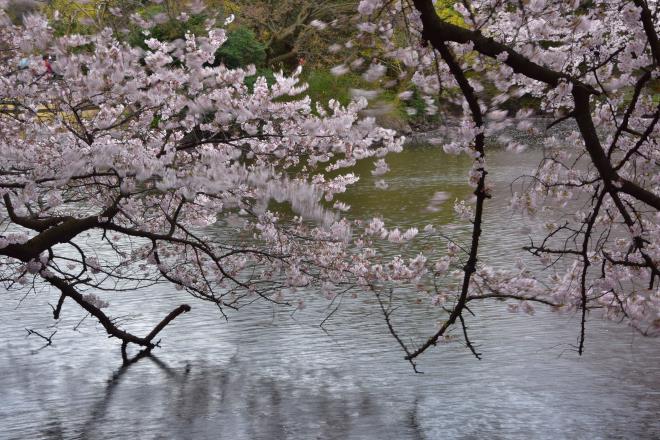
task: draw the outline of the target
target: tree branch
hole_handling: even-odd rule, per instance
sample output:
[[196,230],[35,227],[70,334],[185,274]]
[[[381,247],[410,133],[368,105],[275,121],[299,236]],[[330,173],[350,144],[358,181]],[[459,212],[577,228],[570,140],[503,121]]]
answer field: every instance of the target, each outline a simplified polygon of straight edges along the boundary
[[129,342],[146,348],[150,350],[157,346],[153,342],[154,337],[173,320],[178,316],[191,310],[190,306],[186,304],[181,305],[172,311],[160,322],[155,327],[146,337],[142,338],[134,335],[117,327],[112,320],[99,308],[85,299],[85,297],[64,280],[54,277],[44,278],[49,283],[60,290],[62,294],[61,302],[63,297],[70,297],[84,309],[96,318],[110,336],[118,338],[122,341],[122,352],[125,353],[125,347]]

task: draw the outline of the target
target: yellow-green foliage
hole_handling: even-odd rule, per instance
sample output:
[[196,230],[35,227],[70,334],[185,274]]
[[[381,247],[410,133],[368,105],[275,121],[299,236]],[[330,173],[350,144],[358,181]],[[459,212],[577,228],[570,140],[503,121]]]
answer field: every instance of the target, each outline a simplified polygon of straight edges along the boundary
[[51,14],[55,11],[59,11],[61,17],[65,16],[79,19],[88,18],[95,18],[99,6],[108,2],[94,1],[83,1],[61,0],[52,0],[47,3],[45,7],[47,12]]
[[[137,13],[146,17],[159,13],[165,13],[176,22],[175,18],[182,11],[185,2],[176,0],[165,0],[159,4],[147,2],[120,0],[50,0],[41,8],[50,19],[54,18],[56,10],[58,14],[58,20],[53,22],[55,28],[58,34],[85,33],[93,31],[98,27],[110,26],[111,27],[124,26],[128,25],[128,17],[133,13]],[[240,8],[236,2],[225,0],[206,0],[207,10],[215,13],[220,12],[220,17],[240,13]],[[110,9],[114,7],[122,11],[124,17],[116,17],[110,13]]]
[[454,5],[456,4],[456,0],[437,0],[435,6],[438,15],[442,20],[455,25],[465,27],[466,24],[461,15],[454,9]]
[[350,89],[370,88],[371,84],[364,81],[359,75],[351,73],[339,76],[332,75],[327,69],[311,70],[304,80],[309,86],[308,93],[312,101],[326,104],[331,99],[335,99],[343,105],[348,104],[351,100]]
[[231,14],[239,15],[241,11],[240,0],[238,2],[227,0],[205,0],[204,2],[207,7],[212,10],[221,12],[221,15],[227,16]]
[[660,80],[656,79],[655,79],[653,80],[652,80],[649,86],[652,91],[654,104],[656,105],[660,104]]
[[90,30],[89,24],[97,21],[100,10],[105,3],[98,0],[94,1],[51,0],[44,7],[44,11],[48,17],[53,18],[57,10],[59,17],[56,23],[54,23],[56,31],[60,34],[80,33],[84,33]]

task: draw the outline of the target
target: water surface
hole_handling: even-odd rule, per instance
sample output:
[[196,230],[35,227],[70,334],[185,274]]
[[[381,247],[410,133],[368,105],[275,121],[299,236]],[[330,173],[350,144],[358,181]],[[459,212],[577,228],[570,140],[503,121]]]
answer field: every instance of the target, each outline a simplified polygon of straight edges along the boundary
[[[57,297],[52,291],[28,296],[20,305],[16,294],[2,293],[0,309],[0,439],[360,439],[660,439],[660,346],[657,339],[643,339],[625,326],[589,317],[585,356],[577,356],[578,320],[539,309],[534,317],[508,313],[502,303],[486,303],[474,309],[477,317],[467,319],[472,336],[484,358],[478,362],[460,343],[443,344],[428,352],[419,362],[423,374],[414,374],[387,330],[375,304],[366,296],[347,301],[322,329],[318,325],[328,313],[327,303],[310,294],[309,307],[296,313],[257,303],[224,321],[210,304],[196,302],[173,289],[160,287],[137,294],[124,293],[111,295],[109,313],[122,319],[128,329],[143,335],[177,304],[188,302],[194,307],[162,332],[162,349],[126,368],[121,367],[118,342],[108,338],[91,317],[72,330],[85,315],[71,303],[65,303],[54,345],[39,351],[41,340],[26,336],[25,327],[49,333],[51,308]],[[365,163],[364,182],[341,199],[352,203],[354,216],[382,214],[386,221],[405,226],[424,226],[427,222],[466,240],[469,229],[454,220],[450,200],[470,195],[464,179],[468,160],[443,154],[437,147],[412,148],[390,159],[389,189],[376,190]],[[537,165],[540,153],[533,151],[518,155],[499,150],[489,152],[490,176],[496,183],[495,197],[487,205],[482,257],[491,264],[506,266],[519,256],[530,222],[507,212],[509,182]],[[398,313],[396,319],[408,338],[420,341],[434,328],[435,311],[413,306]],[[428,200],[440,189],[452,196],[440,212],[425,211]]]

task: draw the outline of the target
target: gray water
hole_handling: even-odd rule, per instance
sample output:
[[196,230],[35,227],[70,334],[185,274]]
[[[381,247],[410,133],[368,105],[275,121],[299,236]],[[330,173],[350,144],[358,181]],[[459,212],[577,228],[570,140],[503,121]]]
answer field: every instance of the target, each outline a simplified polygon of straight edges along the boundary
[[[21,302],[16,293],[0,293],[0,439],[512,439],[660,439],[660,345],[657,339],[644,339],[623,325],[590,316],[584,356],[578,356],[575,350],[579,328],[575,317],[539,309],[535,316],[510,314],[503,303],[485,303],[473,310],[478,316],[468,318],[471,335],[484,359],[476,360],[460,342],[439,345],[422,357],[418,365],[425,374],[415,374],[388,332],[373,300],[367,296],[346,301],[321,330],[319,323],[329,314],[328,302],[311,298],[306,309],[295,312],[258,303],[223,320],[211,305],[194,301],[173,289],[159,288],[139,293],[112,294],[108,311],[136,334],[144,334],[174,307],[187,301],[194,310],[180,317],[162,332],[162,348],[136,363],[122,368],[117,341],[106,337],[102,328],[89,318],[73,329],[85,315],[71,303],[65,303],[61,320],[55,329],[49,304],[58,299],[53,292],[34,293]],[[454,220],[449,201],[439,213],[422,209],[435,191],[442,190],[460,198],[470,194],[464,178],[468,160],[444,155],[435,147],[417,147],[390,158],[389,190],[377,191],[365,165],[366,179],[342,200],[352,202],[354,215],[382,214],[388,222],[420,226],[431,223],[460,238],[467,235],[467,229]],[[530,222],[507,212],[509,181],[537,166],[539,155],[534,151],[518,155],[492,150],[489,177],[496,181],[496,197],[488,202],[482,258],[492,264],[506,266],[520,254]],[[433,330],[437,312],[421,306],[398,311],[394,321],[404,329],[407,340],[420,341]],[[26,337],[26,327],[48,334],[58,329],[53,345],[46,348],[36,336]]]

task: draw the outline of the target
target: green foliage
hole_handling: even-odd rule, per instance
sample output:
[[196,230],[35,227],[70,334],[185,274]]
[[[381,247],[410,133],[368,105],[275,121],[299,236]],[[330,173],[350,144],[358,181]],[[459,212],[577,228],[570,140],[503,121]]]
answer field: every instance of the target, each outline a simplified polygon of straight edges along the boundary
[[198,35],[203,35],[208,32],[204,29],[204,21],[206,20],[206,16],[202,15],[191,15],[189,19],[185,22],[178,20],[170,20],[162,24],[155,26],[151,31],[151,37],[164,41],[170,41],[182,38],[184,38],[187,32]]
[[460,14],[453,7],[457,0],[436,0],[435,7],[438,15],[442,20],[455,25],[465,27],[465,22]]
[[654,105],[656,105],[660,104],[660,80],[658,79],[654,79],[652,80],[651,80],[648,87],[649,87],[652,92],[653,101]]
[[[171,41],[183,38],[187,32],[198,35],[205,35],[204,23],[207,17],[202,14],[190,16],[188,20],[184,21],[172,19],[153,27],[150,31],[148,36],[145,36],[140,29],[134,29],[130,34],[128,40],[130,45],[146,48],[144,41],[149,38],[155,38],[162,41]],[[152,5],[145,8],[140,11],[141,15],[148,17],[152,17],[165,11],[161,5]]]
[[8,16],[14,24],[18,24],[22,23],[23,16],[36,12],[37,12],[38,5],[36,2],[26,1],[10,1],[5,10]]
[[[413,96],[406,102],[406,107],[415,110],[414,115],[409,115],[404,111],[404,116],[413,127],[426,127],[439,121],[439,114],[429,115],[427,113],[427,106],[422,97],[422,95],[416,88],[412,88],[413,92]],[[442,106],[444,102],[440,102],[436,99],[436,105]]]
[[[305,80],[310,87],[306,92],[314,102],[319,102],[325,106],[330,99],[334,99],[344,106],[352,101],[351,89],[361,89],[372,90],[375,84],[365,81],[359,74],[351,73],[339,76],[332,75],[328,70],[322,68],[308,73]],[[421,125],[430,122],[424,112],[426,106],[418,95],[412,104],[418,111],[417,116],[409,116],[406,110],[410,103],[402,102],[398,97],[398,92],[394,90],[385,90],[381,89],[379,95],[370,102],[369,110],[378,110],[377,122],[385,127],[397,129],[404,129],[410,124]]]
[[273,85],[275,83],[275,79],[273,71],[269,68],[261,68],[257,68],[256,74],[245,78],[245,84],[251,92],[258,77],[265,77],[267,82],[269,86]]
[[[265,47],[251,30],[245,27],[239,27],[228,32],[228,39],[216,54],[216,64],[223,63],[230,68],[244,67],[253,63],[256,67],[263,67],[266,59],[266,52]],[[155,38],[162,41],[171,41],[184,38],[187,32],[197,35],[206,35],[205,22],[208,17],[203,14],[194,14],[186,21],[171,19],[152,28],[148,36],[144,35],[140,29],[133,29],[128,38],[129,44],[146,48],[144,41],[148,38]],[[150,5],[140,10],[140,14],[145,17],[152,17],[165,12],[162,5]],[[272,78],[272,72],[268,76]]]
[[341,76],[335,76],[325,69],[320,70],[313,70],[306,76],[305,80],[309,86],[308,93],[312,101],[326,104],[331,99],[335,99],[343,105],[347,105],[351,101],[350,88],[363,88],[367,89],[372,86],[365,81],[358,75],[349,73]]
[[246,27],[239,27],[229,32],[227,41],[223,45],[218,51],[216,55],[216,62],[221,62],[230,68],[243,67],[252,64],[258,67],[262,67],[266,60],[266,51],[265,47],[257,38],[253,31]]
[[412,90],[414,91],[413,95],[408,102],[408,107],[413,109],[417,112],[410,119],[417,119],[422,118],[425,113],[426,105],[419,92],[416,88]]
[[86,34],[91,33],[96,29],[91,23],[96,16],[96,2],[79,2],[67,0],[51,0],[42,7],[42,11],[52,19],[56,10],[59,14],[59,20],[51,22],[56,36],[61,36],[71,34]]

